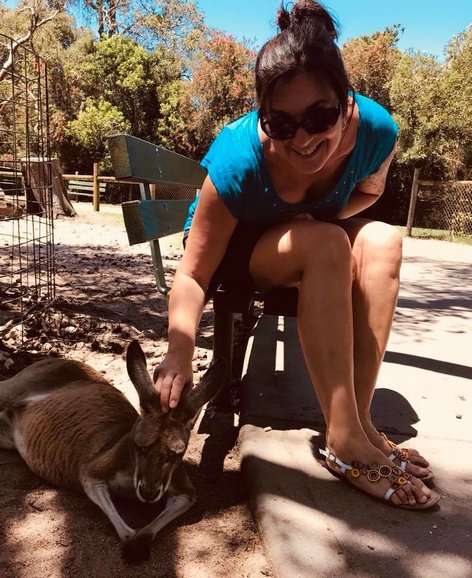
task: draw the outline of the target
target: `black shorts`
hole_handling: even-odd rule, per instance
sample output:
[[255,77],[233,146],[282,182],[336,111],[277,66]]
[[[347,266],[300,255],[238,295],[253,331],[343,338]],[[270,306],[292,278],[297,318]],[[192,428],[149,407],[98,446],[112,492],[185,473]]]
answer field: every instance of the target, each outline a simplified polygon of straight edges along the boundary
[[[254,292],[257,287],[249,271],[249,265],[251,256],[256,245],[260,238],[267,229],[267,226],[256,225],[252,225],[245,223],[238,223],[231,237],[227,248],[223,258],[212,278],[210,283],[208,292],[210,295],[216,290],[218,286],[222,285],[227,289],[232,289],[238,292]],[[185,231],[183,242],[185,247],[188,231]]]

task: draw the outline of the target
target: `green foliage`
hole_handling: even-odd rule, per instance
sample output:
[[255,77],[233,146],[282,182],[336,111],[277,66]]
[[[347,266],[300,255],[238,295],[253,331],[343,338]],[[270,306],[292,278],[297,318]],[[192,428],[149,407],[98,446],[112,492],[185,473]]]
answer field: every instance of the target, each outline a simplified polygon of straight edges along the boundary
[[404,30],[399,24],[390,27],[386,27],[384,31],[362,36],[348,41],[342,46],[342,54],[347,72],[356,91],[375,100],[388,109],[390,108],[389,84],[401,54],[400,50],[396,46],[400,35]]
[[[78,88],[82,99],[98,99],[103,98],[121,111],[128,121],[132,132],[137,136],[145,138],[151,137],[153,121],[159,113],[159,104],[157,98],[157,90],[161,80],[156,73],[159,67],[159,62],[157,56],[149,53],[133,40],[124,36],[118,35],[101,41],[93,43],[79,61],[75,59],[67,61],[69,66],[67,72],[72,76],[74,86]],[[164,72],[165,78],[170,73]]]
[[[100,97],[96,100],[90,99],[86,101],[84,110],[80,112],[77,118],[69,123],[66,131],[71,138],[73,143],[81,147],[87,155],[90,161],[102,161],[106,155],[107,145],[107,136],[121,132],[129,132],[130,128],[129,122],[125,118],[123,114],[117,107],[106,101],[104,97]],[[105,164],[104,168],[110,168]]]
[[444,96],[445,114],[447,121],[448,134],[450,138],[446,139],[442,148],[449,174],[454,175],[460,175],[467,179],[471,179],[472,171],[472,26],[469,26],[464,32],[454,37],[449,44],[446,50],[446,61],[442,86]]
[[205,40],[209,29],[205,26],[203,15],[199,12],[194,0],[155,0],[152,5],[148,5],[137,12],[135,22],[132,31],[141,44],[151,50],[159,46],[163,46],[186,61],[191,60],[192,56],[200,47]]
[[253,51],[230,36],[225,36],[220,33],[214,32],[203,46],[191,81],[182,81],[173,85],[168,93],[169,101],[162,105],[163,118],[159,126],[158,132],[162,145],[170,147],[199,159],[203,156],[211,142],[224,125],[241,116],[253,108],[254,104],[253,85],[253,64],[256,56]]
[[[53,14],[56,6],[60,12],[36,29],[27,45],[48,62],[49,81],[50,129],[53,145],[67,171],[82,170],[90,173],[90,162],[106,154],[105,136],[117,130],[124,130],[197,159],[203,156],[212,140],[222,127],[253,108],[253,65],[256,55],[248,46],[221,32],[209,30],[195,0],[76,0],[66,3],[60,0],[22,0],[17,9],[9,9],[0,1],[0,31],[16,38],[27,32],[31,24],[31,13],[25,7],[34,5],[40,22]],[[411,176],[414,167],[422,167],[422,176],[436,178],[471,178],[472,154],[472,27],[453,38],[447,47],[445,62],[418,52],[401,52],[396,45],[403,28],[396,24],[374,34],[349,40],[341,49],[354,89],[380,102],[392,112],[400,128],[397,158],[390,172],[388,191],[373,208],[376,217],[401,223],[406,217]],[[75,27],[64,6],[91,12],[97,19],[95,30]],[[0,46],[0,69],[9,49]],[[1,121],[7,126],[12,122],[4,114]]]
[[422,166],[427,161],[436,164],[440,161],[438,150],[438,141],[440,137],[441,117],[440,113],[444,104],[441,86],[442,68],[435,57],[418,52],[406,52],[400,59],[390,84],[390,97],[395,119],[400,129],[400,136],[398,150],[398,156],[401,162],[414,166]]
[[390,96],[395,118],[400,127],[399,158],[404,165],[421,167],[423,175],[452,178],[469,178],[472,159],[472,26],[453,39],[446,50],[446,63],[441,63],[433,56],[415,52],[409,52],[403,55],[396,69],[390,84]]

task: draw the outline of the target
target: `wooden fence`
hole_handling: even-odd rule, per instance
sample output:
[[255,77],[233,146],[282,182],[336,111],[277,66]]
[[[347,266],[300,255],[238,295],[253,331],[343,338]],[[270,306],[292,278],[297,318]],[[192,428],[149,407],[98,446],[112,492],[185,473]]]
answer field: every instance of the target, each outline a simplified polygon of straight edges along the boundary
[[[472,234],[472,181],[429,181],[420,179],[420,170],[415,168],[413,179],[406,229],[406,235],[411,236],[416,216],[422,220],[426,219],[432,222],[431,228],[447,229],[452,233]],[[421,201],[420,205],[423,209],[417,207],[418,201]]]
[[126,184],[128,185],[133,184],[128,181],[118,180],[111,176],[100,176],[100,163],[93,163],[93,175],[65,174],[61,176],[66,182],[71,181],[93,182],[93,192],[92,197],[94,210],[99,212],[100,202],[100,183],[109,183]]

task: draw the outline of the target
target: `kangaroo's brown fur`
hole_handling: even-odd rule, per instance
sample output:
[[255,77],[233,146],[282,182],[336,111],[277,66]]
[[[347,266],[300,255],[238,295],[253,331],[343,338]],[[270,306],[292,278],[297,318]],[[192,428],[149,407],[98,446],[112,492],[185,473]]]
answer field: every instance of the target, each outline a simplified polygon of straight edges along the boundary
[[[126,397],[90,366],[77,361],[50,359],[41,361],[23,370],[11,379],[0,382],[0,447],[17,450],[34,473],[55,484],[84,491],[107,515],[130,553],[134,554],[139,546],[147,549],[158,531],[170,521],[190,507],[195,502],[195,492],[181,462],[189,441],[191,427],[202,406],[217,393],[223,383],[225,368],[224,361],[213,365],[199,385],[182,398],[178,408],[166,414],[161,412],[159,396],[146,369],[145,357],[137,342],[131,342],[127,354],[128,373],[140,396],[141,416],[137,413]],[[109,495],[137,498],[142,501],[155,502],[167,493],[167,507],[156,519],[138,532],[127,526],[118,513]]]

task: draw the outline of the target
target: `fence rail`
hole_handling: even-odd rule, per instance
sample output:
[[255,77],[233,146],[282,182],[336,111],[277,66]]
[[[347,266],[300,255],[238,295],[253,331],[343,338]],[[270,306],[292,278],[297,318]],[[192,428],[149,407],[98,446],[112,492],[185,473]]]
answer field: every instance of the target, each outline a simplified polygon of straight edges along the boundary
[[63,174],[62,177],[65,182],[74,181],[90,182],[93,183],[93,189],[92,198],[94,210],[99,212],[100,202],[100,183],[126,184],[127,185],[134,184],[127,181],[114,179],[116,178],[112,176],[100,176],[100,163],[93,163],[93,175]]
[[446,230],[453,235],[472,235],[472,181],[438,181],[420,180],[420,170],[415,168],[411,192],[409,210],[406,229],[406,235],[411,236],[413,227]]

